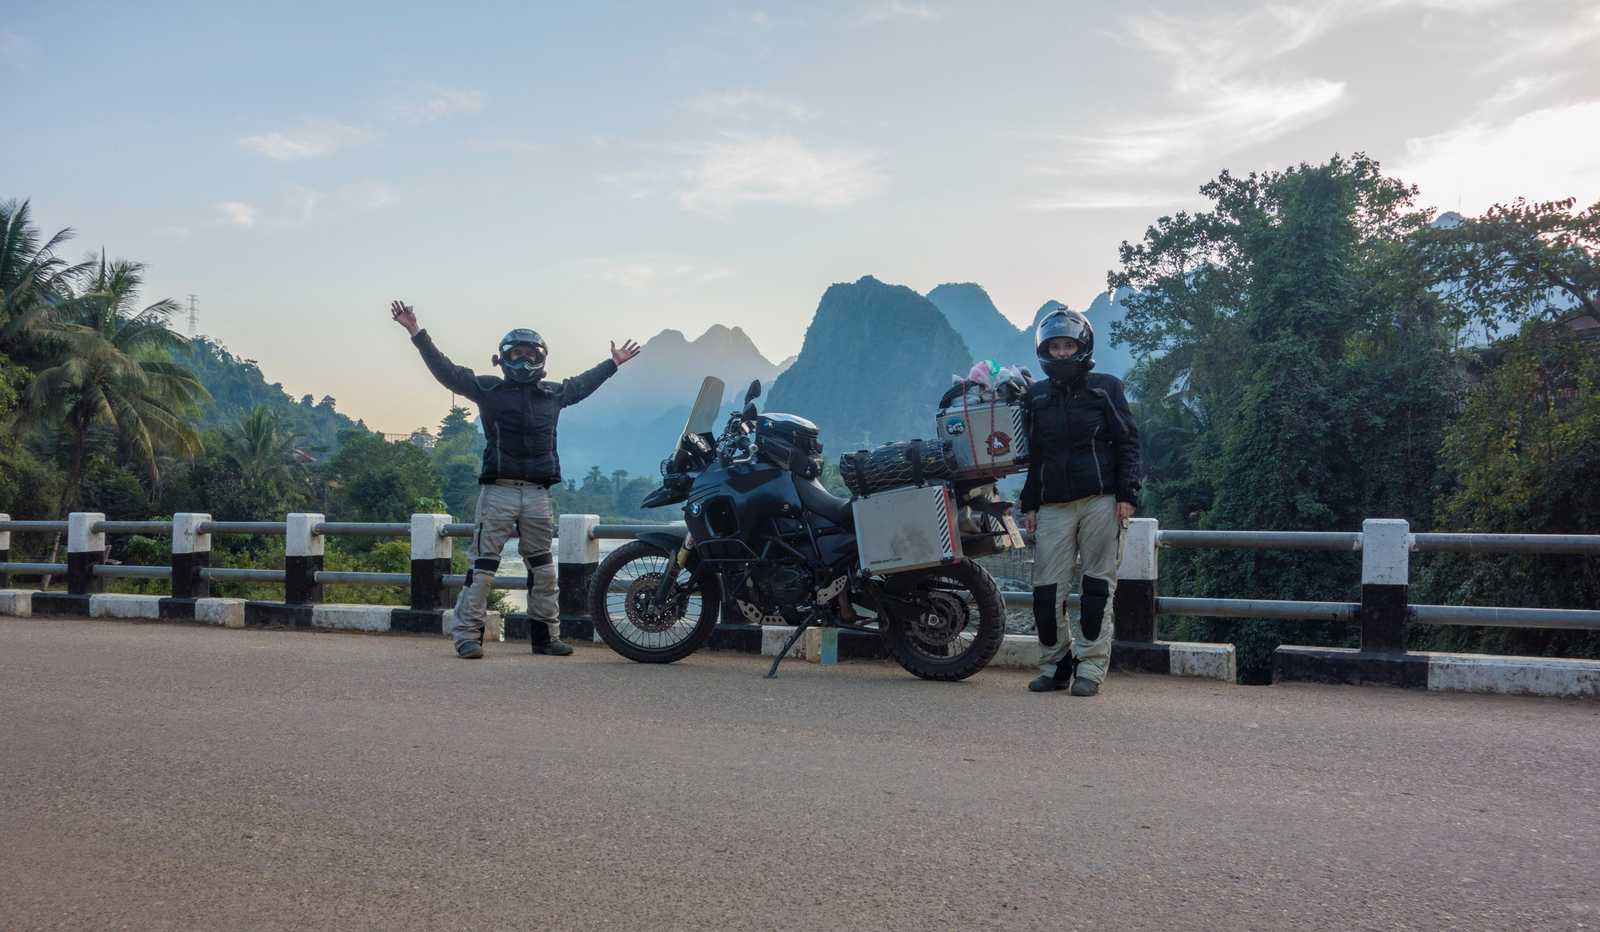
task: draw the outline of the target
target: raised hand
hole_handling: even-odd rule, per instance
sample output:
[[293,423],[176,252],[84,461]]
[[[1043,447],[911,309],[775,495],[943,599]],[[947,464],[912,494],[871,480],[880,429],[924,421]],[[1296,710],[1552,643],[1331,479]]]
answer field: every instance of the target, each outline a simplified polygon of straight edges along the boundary
[[619,367],[639,354],[641,349],[637,343],[631,340],[626,340],[620,350],[613,340],[610,345],[611,357],[614,363]]
[[419,330],[414,309],[401,301],[396,300],[391,303],[391,317],[405,328],[411,336],[415,336]]

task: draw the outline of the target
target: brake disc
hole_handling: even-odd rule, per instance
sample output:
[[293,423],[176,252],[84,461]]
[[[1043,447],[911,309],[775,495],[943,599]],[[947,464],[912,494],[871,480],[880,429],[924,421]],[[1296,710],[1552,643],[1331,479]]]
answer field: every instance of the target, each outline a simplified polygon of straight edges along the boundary
[[918,612],[911,625],[911,632],[917,640],[930,646],[940,647],[952,643],[966,628],[970,619],[970,612],[965,600],[953,593],[941,589],[924,593],[927,603],[923,610]]
[[651,572],[639,576],[630,583],[625,593],[625,611],[629,622],[641,630],[652,633],[660,633],[670,630],[682,619],[687,600],[670,598],[663,604],[657,604],[656,592],[661,580],[661,572]]

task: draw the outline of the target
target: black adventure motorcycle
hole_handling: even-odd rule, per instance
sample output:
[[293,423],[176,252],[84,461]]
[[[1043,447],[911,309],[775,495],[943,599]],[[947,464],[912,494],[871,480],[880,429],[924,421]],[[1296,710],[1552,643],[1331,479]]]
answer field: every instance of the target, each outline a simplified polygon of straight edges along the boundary
[[751,384],[742,411],[732,411],[720,438],[711,433],[725,387],[719,379],[706,378],[675,450],[662,464],[663,485],[641,503],[647,508],[682,503],[687,531],[669,527],[646,533],[613,551],[598,567],[589,592],[589,612],[602,639],[617,653],[641,663],[671,663],[691,654],[709,641],[720,615],[757,624],[792,625],[796,628],[766,674],[770,678],[808,626],[835,627],[877,632],[892,656],[909,672],[927,679],[954,681],[971,676],[991,661],[1003,641],[1005,613],[1001,593],[985,568],[967,558],[931,568],[876,576],[861,571],[850,501],[832,495],[820,483],[821,451],[816,424],[794,415],[756,412],[760,381]]

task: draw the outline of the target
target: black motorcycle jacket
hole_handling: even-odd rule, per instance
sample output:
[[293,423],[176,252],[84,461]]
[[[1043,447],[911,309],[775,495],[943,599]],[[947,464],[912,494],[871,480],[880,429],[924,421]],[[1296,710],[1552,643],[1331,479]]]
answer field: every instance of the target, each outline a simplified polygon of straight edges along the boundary
[[1119,501],[1137,505],[1140,488],[1140,449],[1138,435],[1121,381],[1113,376],[1091,372],[1070,384],[1047,378],[1031,384],[1026,401],[1026,416],[1029,433],[1029,467],[1020,499],[1022,513],[1035,512],[1041,504],[1068,502],[1093,495],[1114,494]]
[[487,441],[479,481],[484,485],[499,479],[521,480],[549,486],[562,481],[557,451],[557,425],[561,409],[585,399],[618,370],[616,363],[609,358],[586,372],[558,383],[543,381],[520,384],[496,376],[480,375],[453,363],[438,350],[425,330],[419,331],[412,340],[433,376],[446,388],[477,403]]

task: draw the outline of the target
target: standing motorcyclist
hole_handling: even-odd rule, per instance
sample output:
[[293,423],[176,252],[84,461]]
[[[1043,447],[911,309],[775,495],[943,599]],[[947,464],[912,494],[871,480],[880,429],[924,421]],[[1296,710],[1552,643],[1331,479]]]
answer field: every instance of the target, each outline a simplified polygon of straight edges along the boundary
[[[1063,308],[1047,316],[1036,329],[1036,353],[1046,378],[1031,384],[1027,400],[1031,459],[1020,503],[1026,530],[1036,534],[1033,603],[1038,636],[1046,649],[1039,676],[1028,684],[1031,691],[1046,692],[1071,687],[1072,696],[1095,696],[1109,664],[1113,634],[1112,606],[1121,547],[1121,530],[1135,512],[1140,486],[1139,442],[1121,380],[1093,372],[1094,329],[1083,315]],[[1064,639],[1058,639],[1058,617],[1081,569],[1081,606]]]
[[563,656],[573,651],[552,634],[551,626],[558,621],[557,574],[550,548],[555,526],[550,488],[561,481],[557,448],[557,424],[561,409],[584,399],[640,351],[634,341],[611,345],[611,358],[581,374],[558,383],[542,381],[549,347],[533,329],[515,329],[506,334],[491,361],[501,369],[504,378],[477,375],[467,368],[456,366],[435,347],[428,332],[419,328],[413,308],[394,300],[390,315],[409,332],[431,373],[444,386],[478,404],[486,439],[470,556],[472,564],[455,607],[454,639],[457,657],[480,659],[487,599],[504,545],[515,535],[527,570],[530,631],[533,653]]

